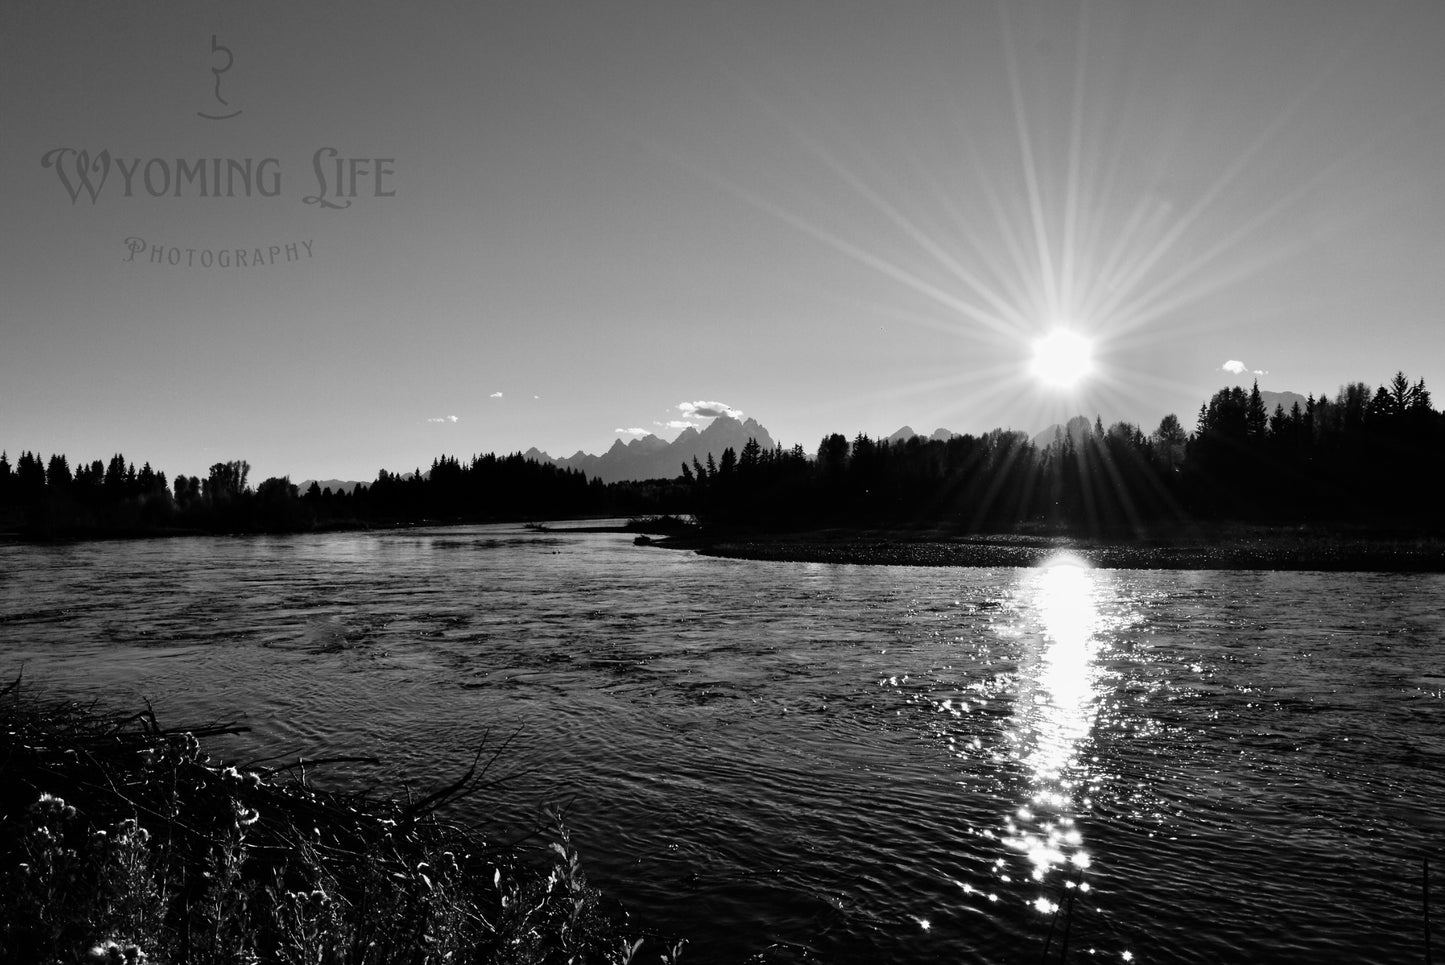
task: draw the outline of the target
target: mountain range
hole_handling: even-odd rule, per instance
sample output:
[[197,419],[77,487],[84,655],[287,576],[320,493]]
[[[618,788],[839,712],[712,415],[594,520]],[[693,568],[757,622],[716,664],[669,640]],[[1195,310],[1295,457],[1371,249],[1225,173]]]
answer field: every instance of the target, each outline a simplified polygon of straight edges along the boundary
[[[1068,435],[1077,444],[1094,430],[1094,421],[1080,415],[1071,418],[1067,424],[1054,424],[1033,436],[1032,440],[1035,446],[1042,449],[1051,444],[1059,434]],[[1299,404],[1301,411],[1305,410],[1307,401],[1306,397],[1293,392],[1277,392],[1260,390],[1261,400],[1267,413],[1272,416],[1278,406],[1288,415],[1295,404]],[[1192,431],[1194,424],[1193,413],[1179,416],[1180,422],[1186,432]],[[1148,435],[1158,426],[1140,426],[1141,431]]]
[[1054,442],[1056,438],[1070,437],[1076,446],[1081,445],[1084,439],[1093,433],[1093,422],[1086,417],[1079,415],[1070,419],[1067,424],[1054,424],[1033,436],[1032,441],[1036,448],[1045,449]]
[[1261,390],[1260,393],[1262,401],[1267,412],[1272,416],[1277,405],[1281,407],[1288,416],[1294,404],[1298,404],[1302,412],[1306,409],[1307,398],[1294,392],[1276,392]]
[[597,478],[606,483],[618,481],[677,477],[684,464],[691,465],[694,459],[705,466],[710,455],[718,462],[729,447],[739,454],[750,439],[755,439],[763,449],[772,449],[776,444],[766,429],[751,417],[743,421],[722,413],[701,431],[693,427],[686,428],[670,443],[651,433],[626,443],[619,439],[601,456],[579,451],[571,456],[556,458],[533,447],[522,454],[524,458],[580,470],[590,479]]
[[[596,455],[579,451],[570,456],[558,458],[534,447],[522,454],[524,458],[579,470],[606,483],[620,481],[678,477],[683,465],[691,465],[694,459],[705,466],[709,455],[719,462],[725,449],[731,448],[739,454],[750,439],[755,439],[763,449],[773,449],[776,444],[766,428],[752,418],[740,420],[723,413],[701,430],[691,427],[684,429],[671,443],[651,433],[625,443],[619,439],[604,454]],[[1078,415],[1065,425],[1052,425],[1032,437],[1036,446],[1046,447],[1061,430],[1075,435],[1076,440],[1093,429],[1093,421]],[[1272,414],[1277,404],[1288,412],[1297,401],[1303,409],[1306,397],[1290,392],[1260,391],[1266,410]],[[925,437],[906,424],[886,438],[889,443],[902,442],[917,437],[946,442],[958,434],[945,428],[938,428]],[[349,491],[358,483],[327,479],[320,484],[335,490]],[[1187,432],[1192,426],[1192,413],[1180,417]],[[301,484],[302,492],[311,484],[309,480]],[[1140,426],[1147,433],[1155,428]]]
[[[888,443],[905,442],[913,438],[923,436],[907,425],[905,425],[886,438]],[[924,437],[930,440],[946,442],[958,434],[944,428],[938,428],[931,435]]]

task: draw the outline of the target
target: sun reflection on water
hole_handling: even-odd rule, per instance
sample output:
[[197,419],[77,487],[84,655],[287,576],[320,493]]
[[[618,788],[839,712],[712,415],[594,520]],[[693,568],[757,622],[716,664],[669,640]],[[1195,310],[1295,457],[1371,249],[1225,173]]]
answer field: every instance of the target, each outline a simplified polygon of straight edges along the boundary
[[[1095,594],[1095,581],[1086,567],[1071,557],[1059,557],[1028,576],[1025,588],[1039,621],[1035,647],[1025,654],[1019,677],[1020,688],[1009,735],[1018,761],[1027,767],[1028,791],[1026,799],[1004,820],[1004,843],[1027,858],[1032,879],[1042,884],[1052,870],[1072,868],[1069,885],[1087,890],[1081,874],[1091,863],[1075,816],[1088,802],[1079,795],[1088,771],[1079,759],[1081,746],[1091,733],[1096,715],[1094,654],[1095,634],[1100,619]],[[1057,910],[1057,903],[1040,894],[1034,904],[1042,912]]]

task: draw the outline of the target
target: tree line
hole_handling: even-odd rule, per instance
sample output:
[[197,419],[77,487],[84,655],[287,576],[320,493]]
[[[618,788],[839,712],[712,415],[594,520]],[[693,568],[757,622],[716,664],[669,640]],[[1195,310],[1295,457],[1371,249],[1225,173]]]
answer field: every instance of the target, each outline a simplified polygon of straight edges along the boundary
[[532,520],[555,516],[644,515],[685,512],[686,490],[670,480],[605,484],[578,471],[522,458],[521,454],[475,456],[467,463],[446,455],[436,459],[426,473],[419,469],[405,475],[381,470],[374,482],[336,491],[313,482],[303,493],[288,477],[271,477],[252,487],[249,464],[243,460],[214,463],[205,477],[179,475],[172,481],[146,463],[139,470],[121,454],[79,466],[73,473],[65,455],[42,456],[25,450],[11,466],[8,455],[0,452],[0,527],[42,538],[75,536],[136,535],[159,532],[287,532],[409,524]]
[[342,492],[311,485],[304,493],[286,477],[271,477],[252,488],[246,461],[215,462],[204,476],[167,476],[144,463],[139,470],[120,454],[72,468],[65,455],[0,454],[0,527],[40,536],[135,534],[160,531],[283,532],[375,525],[523,520],[570,516],[692,514],[706,525],[760,527],[929,525],[961,532],[1007,531],[1025,523],[1099,534],[1142,534],[1158,526],[1198,520],[1327,523],[1445,528],[1445,415],[1435,410],[1426,384],[1398,374],[1377,389],[1358,382],[1285,409],[1267,410],[1258,388],[1222,388],[1201,405],[1191,432],[1171,413],[1149,434],[1131,423],[1076,418],[1040,446],[1023,433],[999,429],[977,436],[897,441],[829,434],[811,455],[800,446],[764,449],[756,442],[681,466],[677,478],[605,484],[580,472],[514,455],[438,456],[426,472],[379,472],[374,482]]
[[1003,531],[1027,524],[1093,534],[1126,535],[1193,521],[1239,521],[1286,524],[1320,523],[1445,528],[1445,415],[1434,410],[1426,384],[1399,374],[1376,390],[1358,381],[1291,407],[1268,410],[1257,386],[1223,388],[1202,404],[1191,432],[1171,413],[1149,434],[1131,423],[1076,418],[1040,446],[1023,433],[997,429],[979,436],[894,441],[830,434],[809,459],[801,448],[761,450],[752,442],[738,455],[728,450],[719,461],[681,467],[697,513],[704,521],[777,527],[926,525],[964,532]]

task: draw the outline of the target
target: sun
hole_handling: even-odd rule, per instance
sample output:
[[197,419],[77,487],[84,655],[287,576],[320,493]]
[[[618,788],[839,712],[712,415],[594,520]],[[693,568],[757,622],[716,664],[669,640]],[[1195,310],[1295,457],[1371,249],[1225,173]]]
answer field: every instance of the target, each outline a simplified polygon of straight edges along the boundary
[[1046,335],[1034,341],[1030,371],[1039,382],[1051,388],[1062,389],[1072,388],[1093,372],[1093,340],[1067,328],[1056,328]]

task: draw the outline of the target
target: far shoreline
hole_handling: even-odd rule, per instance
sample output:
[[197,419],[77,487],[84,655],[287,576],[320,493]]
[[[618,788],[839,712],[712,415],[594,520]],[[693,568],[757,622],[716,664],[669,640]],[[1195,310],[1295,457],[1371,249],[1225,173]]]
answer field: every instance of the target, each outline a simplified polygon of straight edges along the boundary
[[622,517],[589,515],[526,520],[494,519],[347,520],[300,529],[214,530],[174,528],[106,530],[89,529],[45,535],[20,532],[0,532],[0,543],[42,545],[196,537],[297,536],[352,532],[384,533],[420,529],[511,523],[540,534],[618,533],[634,535],[636,544],[729,559],[870,566],[917,566],[974,568],[1037,567],[1066,556],[1100,569],[1246,570],[1407,573],[1445,573],[1445,532],[1434,528],[1412,530],[1408,525],[1369,526],[1212,523],[1182,524],[1170,530],[1142,535],[1082,535],[1060,530],[962,534],[934,527],[824,527],[800,530],[770,531],[746,526],[698,528],[675,517],[632,517],[622,526],[603,522]]
[[1090,567],[1103,569],[1250,570],[1407,573],[1445,573],[1445,537],[1433,534],[1410,535],[1361,532],[1302,531],[1285,527],[1237,527],[1213,533],[1203,531],[1142,538],[1111,538],[1053,534],[998,534],[952,535],[924,532],[831,529],[782,534],[728,533],[675,535],[648,541],[649,545],[730,559],[831,564],[991,568],[1041,566],[1061,558],[1073,558]]

